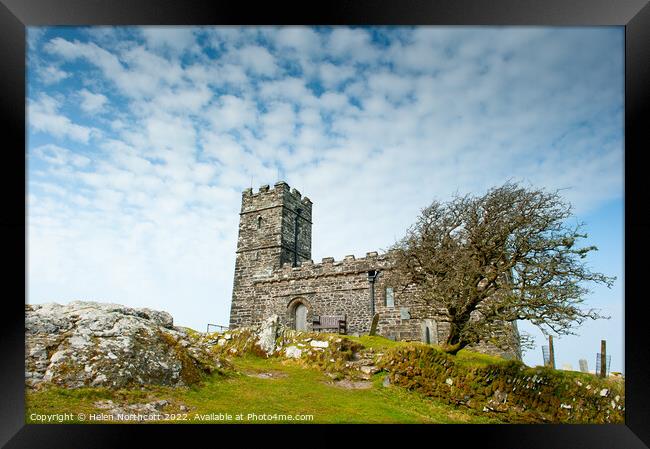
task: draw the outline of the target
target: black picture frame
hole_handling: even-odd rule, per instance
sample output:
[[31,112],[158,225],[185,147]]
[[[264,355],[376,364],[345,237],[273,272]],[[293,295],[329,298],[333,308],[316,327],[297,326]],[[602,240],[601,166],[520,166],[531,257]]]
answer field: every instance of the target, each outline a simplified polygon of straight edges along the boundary
[[373,0],[285,3],[212,2],[207,0],[0,0],[0,103],[3,150],[2,190],[4,199],[1,220],[4,256],[7,267],[5,284],[14,287],[3,299],[0,328],[2,359],[0,367],[0,444],[10,448],[60,447],[64,448],[129,447],[143,438],[151,448],[154,439],[169,443],[175,438],[195,446],[227,444],[226,438],[236,438],[237,445],[255,436],[282,444],[287,440],[280,432],[293,431],[295,427],[277,425],[251,429],[242,426],[112,425],[24,425],[24,309],[19,293],[25,291],[26,248],[25,207],[26,172],[25,167],[25,97],[26,27],[46,25],[147,25],[287,24],[461,25],[521,25],[572,26],[616,25],[625,27],[625,335],[626,414],[624,425],[506,425],[400,426],[346,426],[335,429],[308,429],[301,439],[303,444],[322,443],[325,435],[335,436],[335,445],[360,432],[364,438],[357,444],[368,445],[371,437],[389,445],[389,437],[399,444],[445,444],[508,448],[640,448],[650,446],[650,428],[645,421],[650,414],[648,361],[650,357],[644,309],[645,255],[649,253],[650,222],[646,212],[648,188],[643,160],[644,138],[648,133],[643,117],[648,108],[650,77],[650,7],[647,0],[584,0],[567,2],[562,0],[431,0]]

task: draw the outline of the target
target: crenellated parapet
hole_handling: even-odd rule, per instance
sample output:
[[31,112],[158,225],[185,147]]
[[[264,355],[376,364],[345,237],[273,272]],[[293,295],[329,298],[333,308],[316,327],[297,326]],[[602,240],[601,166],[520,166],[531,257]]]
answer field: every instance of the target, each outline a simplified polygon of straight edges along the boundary
[[345,276],[362,274],[365,275],[370,270],[387,270],[391,268],[392,264],[390,253],[379,254],[378,252],[368,252],[365,257],[356,258],[354,255],[347,255],[342,260],[337,260],[333,257],[323,257],[320,262],[316,263],[312,260],[303,261],[299,266],[292,266],[290,262],[285,263],[280,267],[272,270],[256,278],[255,283],[275,282],[333,276]]
[[242,205],[240,214],[244,214],[263,209],[275,207],[287,207],[293,210],[301,209],[301,214],[311,221],[312,201],[307,197],[302,197],[301,193],[296,189],[292,189],[285,181],[280,181],[275,183],[272,188],[267,184],[261,186],[255,193],[252,188],[245,189],[242,193]]
[[252,188],[244,190],[242,196],[237,254],[253,253],[253,259],[245,263],[256,273],[265,272],[269,269],[280,267],[284,262],[292,262],[296,265],[305,260],[311,258],[312,204],[308,197],[303,197],[299,191],[291,188],[285,181],[279,181],[271,187],[267,184],[260,186],[258,190],[254,192]]

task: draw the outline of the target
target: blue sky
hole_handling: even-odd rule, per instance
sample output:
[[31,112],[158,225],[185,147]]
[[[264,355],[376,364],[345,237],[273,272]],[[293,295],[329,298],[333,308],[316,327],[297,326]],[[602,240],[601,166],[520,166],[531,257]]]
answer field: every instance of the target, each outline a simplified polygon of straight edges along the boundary
[[[614,372],[623,370],[623,75],[624,35],[622,27],[572,28],[498,27],[317,27],[88,27],[28,28],[28,196],[28,303],[97,300],[170,311],[178,324],[204,330],[207,323],[228,323],[241,190],[283,179],[314,201],[313,260],[387,249],[433,199],[448,200],[455,193],[480,193],[509,179],[531,186],[559,190],[573,204],[577,220],[585,221],[590,243],[600,247],[590,260],[593,269],[618,277],[613,289],[595,287],[585,303],[612,316],[611,320],[591,322],[578,329],[579,337],[556,337],[556,364],[578,366],[578,358],[586,358],[592,370],[601,339],[607,339]],[[526,364],[541,364],[542,333],[520,322],[520,328],[536,336],[539,346],[525,357]]]

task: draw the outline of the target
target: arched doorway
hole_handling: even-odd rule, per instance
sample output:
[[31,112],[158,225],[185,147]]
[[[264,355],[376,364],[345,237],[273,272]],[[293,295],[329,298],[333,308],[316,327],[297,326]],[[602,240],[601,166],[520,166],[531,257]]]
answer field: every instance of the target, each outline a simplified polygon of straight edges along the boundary
[[438,345],[438,335],[437,322],[433,319],[425,319],[420,322],[421,330],[421,341],[426,344],[431,344]]
[[305,331],[307,328],[307,308],[304,304],[300,303],[295,307],[294,312],[294,317],[295,329],[299,331]]
[[295,297],[287,303],[286,316],[285,321],[288,327],[301,331],[310,331],[311,326],[309,321],[314,310],[309,300],[303,297]]

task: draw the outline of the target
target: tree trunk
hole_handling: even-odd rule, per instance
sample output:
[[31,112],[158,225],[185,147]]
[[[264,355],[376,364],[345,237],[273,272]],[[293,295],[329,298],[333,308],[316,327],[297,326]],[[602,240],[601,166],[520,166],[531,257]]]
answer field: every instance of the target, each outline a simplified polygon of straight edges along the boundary
[[451,355],[455,355],[462,349],[467,345],[460,343],[460,342],[453,345],[445,344],[441,347],[442,351],[446,353]]
[[461,340],[458,330],[459,325],[451,321],[450,326],[450,331],[447,338],[445,342],[441,347],[444,352],[451,355],[455,355],[462,349],[468,345],[468,342]]

